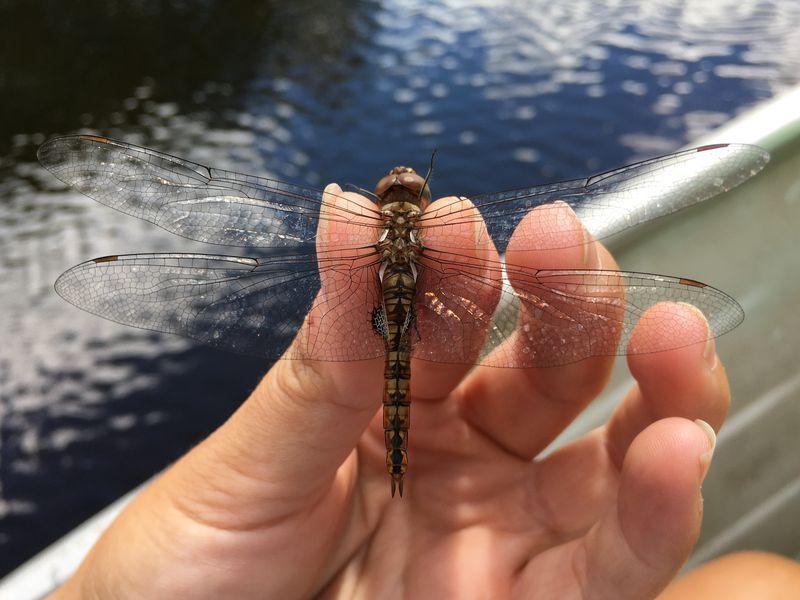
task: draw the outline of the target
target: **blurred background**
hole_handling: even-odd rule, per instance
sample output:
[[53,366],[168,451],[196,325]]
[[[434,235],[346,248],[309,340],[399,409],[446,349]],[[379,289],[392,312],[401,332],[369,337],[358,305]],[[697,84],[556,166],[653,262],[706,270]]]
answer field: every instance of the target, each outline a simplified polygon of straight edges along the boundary
[[[85,259],[114,253],[192,250],[196,245],[67,190],[35,162],[36,147],[50,136],[81,131],[108,135],[217,166],[321,187],[332,181],[370,187],[395,163],[424,169],[433,148],[439,151],[433,195],[470,194],[578,177],[692,144],[742,113],[793,89],[800,79],[800,3],[775,0],[583,0],[572,2],[497,0],[275,2],[194,0],[57,2],[0,0],[0,577],[179,457],[227,418],[269,366],[262,361],[202,348],[182,339],[128,328],[87,315],[58,298],[51,287],[59,273]],[[766,171],[728,203],[700,207],[620,246],[621,267],[697,278],[735,295],[748,311],[748,322],[719,345],[734,380],[734,414],[753,445],[722,443],[706,484],[705,557],[742,545],[765,547],[793,556],[800,552],[797,448],[799,335],[796,316],[798,264],[796,221],[800,208],[798,145],[780,143],[774,175]],[[763,534],[763,510],[769,510],[770,536],[723,544],[737,524]],[[602,419],[614,396],[572,429],[572,435]]]

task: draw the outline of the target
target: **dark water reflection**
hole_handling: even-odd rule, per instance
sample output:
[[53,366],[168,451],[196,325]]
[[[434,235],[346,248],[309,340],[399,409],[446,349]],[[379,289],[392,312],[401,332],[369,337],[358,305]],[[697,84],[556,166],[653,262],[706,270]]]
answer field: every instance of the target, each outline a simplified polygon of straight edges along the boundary
[[775,0],[708,3],[667,0],[637,4],[626,2],[380,2],[374,1],[279,3],[211,0],[163,2],[0,3],[0,395],[0,575],[173,460],[215,427],[240,403],[267,367],[263,362],[195,347],[183,340],[125,328],[81,313],[56,298],[51,285],[60,272],[85,258],[112,253],[198,249],[202,247],[107,209],[64,189],[34,162],[35,147],[50,135],[83,130],[115,136],[220,166],[316,185],[334,181],[370,187],[389,166],[404,162],[423,168],[433,147],[441,152],[434,190],[441,194],[487,191],[580,175],[674,149],[726,121],[736,113],[795,84],[800,73],[800,6]]

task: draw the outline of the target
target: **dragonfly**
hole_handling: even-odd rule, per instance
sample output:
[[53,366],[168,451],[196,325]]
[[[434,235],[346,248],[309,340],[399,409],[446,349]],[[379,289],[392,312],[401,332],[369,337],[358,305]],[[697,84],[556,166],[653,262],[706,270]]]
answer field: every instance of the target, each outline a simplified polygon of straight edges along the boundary
[[[374,193],[331,191],[211,167],[121,141],[93,135],[73,135],[47,140],[38,151],[39,162],[61,181],[102,204],[194,241],[245,249],[234,253],[145,253],[97,257],[70,268],[57,279],[54,290],[67,301],[88,312],[129,326],[182,335],[213,347],[270,358],[352,362],[384,357],[383,425],[391,493],[402,492],[408,465],[411,366],[413,361],[512,368],[548,368],[596,357],[662,351],[727,333],[743,320],[743,310],[732,297],[706,284],[686,278],[619,270],[534,268],[523,257],[591,243],[707,199],[735,187],[761,170],[770,157],[761,147],[741,144],[717,144],[681,151],[581,179],[466,197],[450,197],[432,202],[429,180],[409,167],[395,167],[377,183]],[[708,332],[645,338],[667,340],[658,345],[637,345],[632,331],[681,324],[647,317],[646,312],[664,301],[688,302],[701,310],[709,323]],[[564,220],[567,207],[582,220]]]

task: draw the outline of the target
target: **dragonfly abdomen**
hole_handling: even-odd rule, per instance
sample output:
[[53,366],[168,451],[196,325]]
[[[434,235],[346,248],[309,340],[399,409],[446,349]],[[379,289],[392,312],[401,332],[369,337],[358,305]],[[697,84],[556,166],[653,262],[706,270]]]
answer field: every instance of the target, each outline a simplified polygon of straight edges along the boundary
[[416,285],[414,273],[410,264],[394,264],[388,266],[383,274],[382,282],[383,292],[383,304],[386,320],[386,329],[385,333],[386,347],[385,379],[383,401],[383,424],[386,452],[386,466],[391,479],[392,496],[398,488],[401,496],[403,492],[403,479],[408,467],[408,432],[410,425],[410,402],[408,395],[410,384],[410,362],[411,346],[408,332],[413,318],[412,305]]

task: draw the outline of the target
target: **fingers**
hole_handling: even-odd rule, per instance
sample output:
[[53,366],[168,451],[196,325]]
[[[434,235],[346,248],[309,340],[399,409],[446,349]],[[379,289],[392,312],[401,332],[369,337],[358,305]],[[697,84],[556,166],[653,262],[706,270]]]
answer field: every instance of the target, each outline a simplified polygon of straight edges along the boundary
[[[509,244],[506,255],[508,277],[521,299],[521,309],[514,333],[488,355],[485,364],[498,366],[538,364],[559,353],[575,352],[575,360],[591,355],[591,346],[602,342],[609,348],[615,348],[619,331],[610,329],[604,334],[586,319],[595,319],[594,312],[601,303],[592,301],[591,290],[582,303],[581,294],[586,294],[586,285],[574,293],[566,275],[564,292],[540,285],[537,269],[617,269],[616,264],[606,249],[585,231],[573,211],[563,201],[536,208],[522,220]],[[464,414],[467,420],[511,452],[526,458],[532,458],[565,427],[604,386],[614,358],[605,356],[591,358],[556,368],[499,369],[480,367],[471,374],[462,386]],[[603,300],[614,307],[610,294],[622,295],[615,286],[608,286],[612,291]],[[612,315],[608,314],[605,323],[616,323]],[[591,282],[591,274],[581,280]]]
[[677,303],[660,303],[645,313],[632,336],[631,343],[641,348],[669,347],[673,350],[644,354],[633,354],[628,357],[629,366],[637,382],[616,409],[607,425],[558,450],[538,463],[536,474],[537,491],[541,497],[546,498],[551,528],[564,538],[585,532],[605,512],[616,497],[619,473],[631,442],[646,428],[656,421],[670,417],[683,417],[691,420],[702,419],[718,431],[721,426],[731,398],[724,369],[715,354],[713,339],[705,343],[682,346],[682,340],[704,339],[709,331],[701,312],[689,305]]
[[[714,339],[710,337],[708,325],[702,313],[691,305],[680,303],[661,303],[649,308],[640,319],[630,341],[631,348],[649,348],[670,347],[674,350],[629,355],[628,362],[630,370],[637,383],[618,406],[609,420],[607,438],[609,451],[615,464],[620,465],[630,443],[650,423],[669,416],[680,416],[691,420],[701,419],[707,422],[716,430],[720,428],[727,413],[730,401],[730,392],[724,368],[716,355]],[[681,340],[707,339],[708,341],[681,347]]]
[[[355,246],[360,237],[362,244],[374,243],[374,229],[338,219],[327,220],[320,217],[317,253],[321,272],[322,288],[298,336],[286,355],[290,359],[278,361],[262,380],[251,396],[225,424],[186,458],[187,464],[180,472],[187,502],[201,503],[208,514],[219,508],[221,518],[259,522],[266,512],[272,517],[283,509],[289,511],[313,502],[329,489],[339,468],[352,451],[381,402],[383,348],[381,340],[370,328],[371,312],[374,306],[375,273],[369,268],[358,269],[359,275],[354,280],[351,268],[339,269],[338,264],[349,267],[363,259],[346,254],[342,248]],[[356,194],[342,194],[338,186],[330,185],[323,200],[330,205],[375,206]],[[354,460],[350,460],[337,479],[340,494],[346,494],[353,479]],[[325,359],[347,359],[350,351],[355,357],[374,356],[371,360],[340,362]],[[371,342],[375,344],[373,351],[363,345]]]
[[411,337],[415,340],[412,367],[411,393],[416,398],[440,399],[446,396],[456,387],[477,360],[485,341],[491,318],[500,296],[502,270],[494,244],[479,213],[469,200],[450,197],[440,199],[430,205],[426,214],[435,215],[440,207],[448,207],[441,216],[433,216],[424,220],[419,233],[426,252],[420,258],[417,300],[415,304],[416,322],[412,327]]
[[686,559],[698,536],[702,509],[700,486],[708,467],[713,449],[713,432],[685,419],[671,418],[654,423],[637,436],[631,445],[623,464],[617,502],[608,509],[598,523],[583,537],[539,555],[528,564],[523,574],[523,582],[533,588],[545,571],[556,577],[559,571],[574,582],[574,588],[563,595],[570,597],[580,595],[602,598],[653,598],[672,578]]

